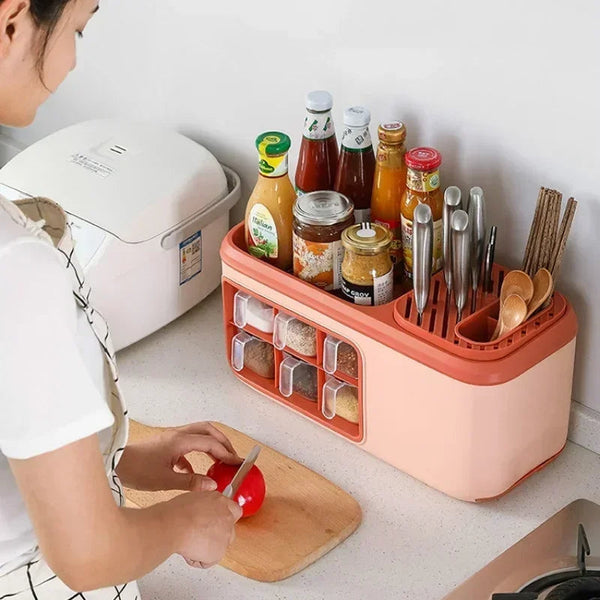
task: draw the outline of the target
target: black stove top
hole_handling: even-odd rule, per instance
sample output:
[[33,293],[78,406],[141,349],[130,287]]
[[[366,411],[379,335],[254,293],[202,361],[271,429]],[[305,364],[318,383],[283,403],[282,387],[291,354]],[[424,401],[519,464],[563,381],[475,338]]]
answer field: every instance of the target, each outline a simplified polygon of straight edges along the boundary
[[544,575],[536,579],[527,585],[518,593],[495,593],[491,600],[600,600],[600,570],[588,570],[586,566],[586,556],[590,556],[590,547],[583,524],[579,524],[577,532],[577,569]]

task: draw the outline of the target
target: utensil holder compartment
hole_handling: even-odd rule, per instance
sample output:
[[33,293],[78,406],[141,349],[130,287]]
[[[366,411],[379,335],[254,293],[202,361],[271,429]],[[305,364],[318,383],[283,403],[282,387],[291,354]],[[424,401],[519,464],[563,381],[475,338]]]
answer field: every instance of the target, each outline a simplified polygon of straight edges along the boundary
[[[316,329],[317,353],[310,358],[288,347],[275,351],[275,380],[264,380],[245,370],[235,374],[247,384],[435,488],[451,496],[474,502],[500,496],[558,455],[566,443],[570,407],[577,322],[572,306],[556,291],[550,306],[509,334],[493,342],[487,341],[496,326],[499,294],[506,268],[493,265],[493,293],[478,292],[476,310],[472,315],[468,310],[458,325],[453,301],[448,298],[442,272],[433,276],[429,303],[420,328],[411,290],[388,304],[373,307],[354,305],[249,255],[245,250],[242,224],[229,232],[222,245],[224,319],[229,358],[231,362],[231,340],[239,331],[233,320],[233,299],[239,290],[273,307],[276,316],[282,313]],[[294,393],[288,399],[280,393],[280,366],[286,353],[318,368],[318,397],[316,403]],[[358,424],[334,415],[332,397],[340,387],[331,377],[358,389]],[[357,378],[343,372],[323,353],[326,340],[335,345],[337,340],[349,344],[357,356]],[[246,326],[243,330],[273,344],[273,336]],[[324,407],[324,386],[329,382],[327,401]]]

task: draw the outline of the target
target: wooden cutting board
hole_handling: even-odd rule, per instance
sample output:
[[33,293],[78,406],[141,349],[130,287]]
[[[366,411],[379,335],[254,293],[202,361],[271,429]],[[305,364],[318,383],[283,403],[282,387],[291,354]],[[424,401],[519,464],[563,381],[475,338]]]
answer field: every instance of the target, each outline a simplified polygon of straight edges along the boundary
[[[267,582],[279,581],[300,571],[334,548],[356,530],[362,519],[360,506],[350,495],[323,477],[263,444],[256,464],[264,474],[267,491],[263,507],[253,516],[239,521],[236,526],[236,538],[221,563],[225,567],[249,578]],[[173,491],[157,492],[143,492],[125,489],[127,500],[139,507],[145,507],[169,499],[182,492]],[[244,457],[257,442],[244,434],[221,423],[212,423],[229,438],[239,454]],[[162,430],[130,421],[130,441],[134,442],[150,437]],[[209,457],[200,453],[187,455],[196,472],[205,473],[212,463]]]

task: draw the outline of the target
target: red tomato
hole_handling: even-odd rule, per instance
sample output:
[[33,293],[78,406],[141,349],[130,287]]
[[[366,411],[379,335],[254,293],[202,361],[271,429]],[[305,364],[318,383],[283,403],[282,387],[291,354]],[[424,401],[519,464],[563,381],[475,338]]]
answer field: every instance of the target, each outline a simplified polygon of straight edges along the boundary
[[[260,508],[264,500],[266,489],[264,478],[262,472],[254,464],[251,469],[243,480],[237,493],[234,495],[233,500],[239,504],[243,511],[243,517],[249,517],[256,513]],[[225,488],[232,480],[240,465],[229,465],[217,460],[205,474],[216,482],[218,491],[222,492]]]

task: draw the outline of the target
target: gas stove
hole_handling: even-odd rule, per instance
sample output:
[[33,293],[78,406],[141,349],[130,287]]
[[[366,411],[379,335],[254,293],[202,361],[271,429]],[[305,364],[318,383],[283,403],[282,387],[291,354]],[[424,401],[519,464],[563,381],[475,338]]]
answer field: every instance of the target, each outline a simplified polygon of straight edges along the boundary
[[564,508],[453,591],[443,600],[600,600],[600,506],[587,500],[577,500]]

